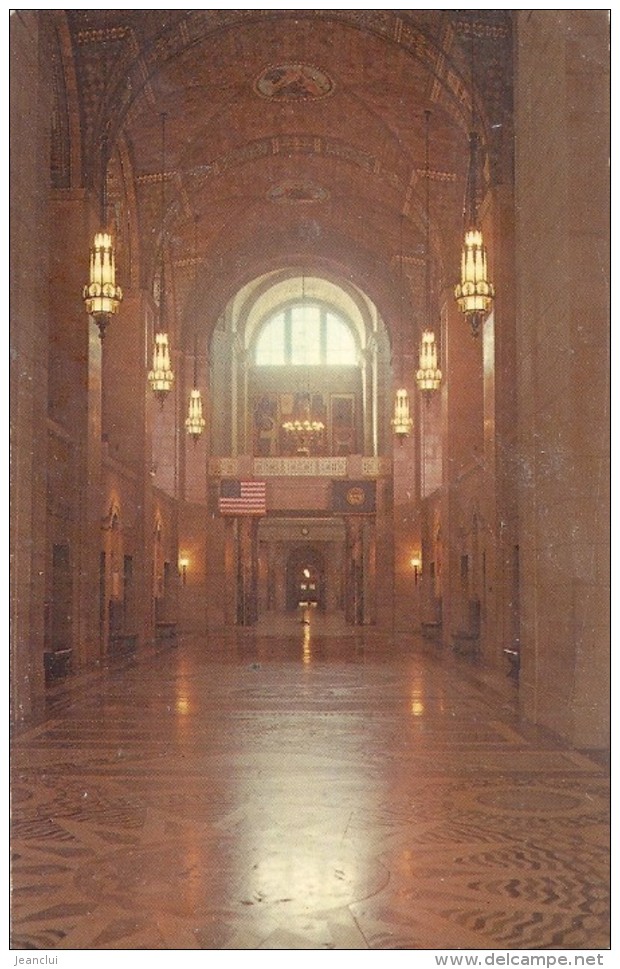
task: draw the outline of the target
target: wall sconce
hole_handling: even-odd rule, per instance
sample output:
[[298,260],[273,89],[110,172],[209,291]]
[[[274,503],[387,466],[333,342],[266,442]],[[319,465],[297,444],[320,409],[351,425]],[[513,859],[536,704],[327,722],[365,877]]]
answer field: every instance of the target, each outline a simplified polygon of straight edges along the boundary
[[182,580],[182,584],[185,585],[186,581],[187,569],[190,561],[186,558],[179,558],[179,574]]
[[418,584],[418,580],[421,575],[422,567],[422,563],[421,558],[417,555],[415,555],[411,558],[410,563],[414,573],[414,582],[416,586]]

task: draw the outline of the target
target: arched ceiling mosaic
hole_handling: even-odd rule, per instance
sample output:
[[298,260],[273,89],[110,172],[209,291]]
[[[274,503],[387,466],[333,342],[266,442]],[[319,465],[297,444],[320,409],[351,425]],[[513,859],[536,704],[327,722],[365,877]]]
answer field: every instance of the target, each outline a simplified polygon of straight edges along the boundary
[[[431,109],[430,192],[434,287],[451,282],[452,262],[457,257],[468,154],[467,137],[471,116],[472,52],[476,107],[487,146],[486,178],[496,182],[511,178],[512,126],[511,87],[511,22],[509,11],[272,10],[72,10],[54,14],[57,34],[62,19],[63,51],[55,57],[56,101],[53,160],[59,187],[78,176],[88,188],[100,180],[101,136],[103,132],[118,160],[110,166],[110,189],[125,206],[131,199],[131,247],[144,286],[152,279],[161,231],[162,179],[166,208],[165,235],[171,258],[188,280],[197,268],[215,303],[245,281],[280,265],[323,261],[362,285],[367,279],[376,301],[404,276],[415,294],[423,286],[425,242],[425,109]],[[80,151],[69,145],[72,112],[79,112]],[[66,97],[68,44],[77,97]],[[161,112],[166,112],[166,164],[161,172]],[[72,173],[69,158],[80,157],[83,164]],[[132,181],[120,191],[119,179]]]

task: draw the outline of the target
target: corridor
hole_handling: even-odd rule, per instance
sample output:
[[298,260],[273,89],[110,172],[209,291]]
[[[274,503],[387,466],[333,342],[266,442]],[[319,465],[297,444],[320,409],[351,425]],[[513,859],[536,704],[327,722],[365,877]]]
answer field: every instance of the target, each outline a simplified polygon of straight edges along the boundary
[[332,631],[324,618],[311,614],[306,624],[293,617],[274,634],[237,630],[203,640],[189,639],[94,672],[82,672],[48,692],[46,712],[36,725],[18,728],[13,745],[13,948],[36,949],[273,949],[602,948],[608,946],[608,777],[604,766],[519,721],[514,682],[410,635],[392,641],[374,630]]

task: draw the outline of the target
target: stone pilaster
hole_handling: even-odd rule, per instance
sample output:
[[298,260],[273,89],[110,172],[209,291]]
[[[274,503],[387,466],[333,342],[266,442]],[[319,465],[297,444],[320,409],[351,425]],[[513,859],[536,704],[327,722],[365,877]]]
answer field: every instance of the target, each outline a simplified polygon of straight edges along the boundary
[[[483,416],[483,352],[481,336],[473,337],[468,323],[449,292],[446,299],[445,331],[442,338],[445,371],[449,376],[442,386],[442,436],[444,444],[442,473],[443,477],[441,518],[442,556],[436,567],[442,571],[439,580],[443,609],[443,623],[442,634],[445,642],[451,645],[453,636],[467,630],[469,623],[469,603],[473,594],[470,575],[464,576],[464,556],[471,557],[471,539],[476,515],[480,516],[479,496],[483,481],[484,461]],[[475,567],[473,562],[468,562],[468,573]]]
[[519,487],[521,608],[521,660],[520,693],[523,710],[529,720],[545,725],[577,747],[607,747],[609,740],[609,362],[608,249],[609,227],[609,27],[607,10],[522,11],[516,15],[518,54],[515,93],[517,148],[516,152],[517,352],[520,472]]
[[36,10],[16,10],[10,18],[11,72],[11,174],[11,248],[10,271],[11,346],[10,367],[11,447],[10,480],[12,507],[10,590],[11,638],[11,693],[12,715],[17,721],[28,717],[42,701],[44,686],[44,618],[46,542],[47,384],[49,210],[48,205],[49,183],[40,174],[49,172],[49,142],[50,90],[47,81],[50,71],[39,33],[39,16]]

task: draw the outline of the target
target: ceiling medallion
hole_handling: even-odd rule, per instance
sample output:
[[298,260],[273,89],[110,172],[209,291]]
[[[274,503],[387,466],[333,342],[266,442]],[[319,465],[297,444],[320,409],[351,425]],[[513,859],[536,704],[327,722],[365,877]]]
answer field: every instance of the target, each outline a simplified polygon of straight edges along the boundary
[[326,73],[312,66],[304,64],[284,64],[267,68],[259,76],[255,82],[254,88],[257,94],[266,99],[277,101],[316,100],[329,96],[334,91],[334,82]]
[[294,204],[306,204],[323,201],[329,198],[329,191],[325,188],[315,183],[303,181],[287,180],[269,189],[267,197],[271,202]]

